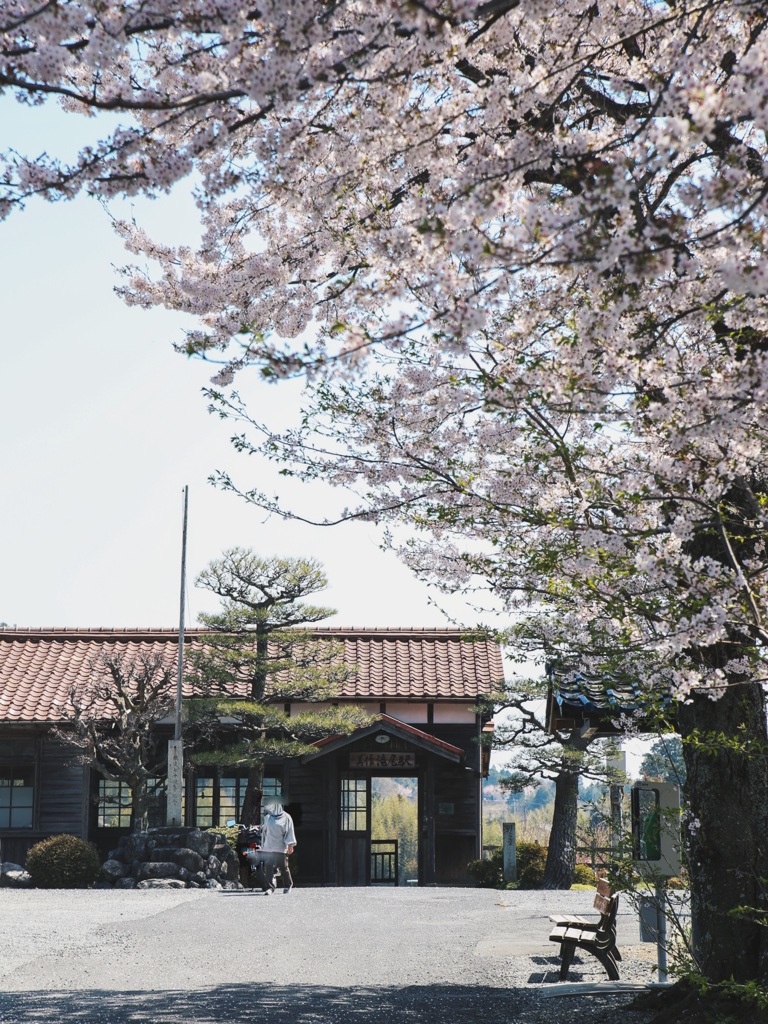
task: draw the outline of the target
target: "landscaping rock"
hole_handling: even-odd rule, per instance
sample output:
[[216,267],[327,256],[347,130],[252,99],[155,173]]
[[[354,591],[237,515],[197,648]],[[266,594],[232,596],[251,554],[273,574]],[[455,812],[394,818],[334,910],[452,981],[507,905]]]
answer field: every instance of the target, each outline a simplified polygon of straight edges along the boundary
[[164,878],[149,878],[138,882],[136,889],[165,889],[186,888],[186,883],[178,879]]
[[117,879],[114,883],[114,888],[125,889],[135,889],[138,885],[137,878],[130,876],[126,876]]
[[131,863],[135,861],[143,862],[147,860],[147,833],[133,833],[120,839],[118,850],[110,854],[110,858],[114,857],[114,859],[123,860],[127,863]]
[[154,861],[141,864],[137,877],[139,881],[153,878],[160,879],[178,879],[179,875],[179,868],[177,864],[171,861],[166,862],[160,861]]
[[30,875],[22,866],[12,862],[4,862],[0,864],[0,887],[17,888],[28,888],[32,886],[32,880]]
[[181,848],[163,847],[153,849],[153,860],[168,860],[173,862],[186,869],[191,873],[204,870],[205,864],[204,858],[190,848]]
[[212,852],[216,846],[221,844],[222,840],[222,836],[217,833],[207,833],[196,829],[191,831],[187,836],[185,845],[196,852],[204,859]]
[[121,878],[125,877],[129,872],[129,866],[122,861],[114,858],[110,858],[101,865],[101,880],[108,882],[114,882]]

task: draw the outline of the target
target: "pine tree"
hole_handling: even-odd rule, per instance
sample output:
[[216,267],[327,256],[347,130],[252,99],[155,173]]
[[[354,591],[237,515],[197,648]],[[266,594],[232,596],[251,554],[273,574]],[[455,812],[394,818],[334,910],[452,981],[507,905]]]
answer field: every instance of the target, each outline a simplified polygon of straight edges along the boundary
[[290,702],[317,703],[334,701],[348,672],[338,644],[314,639],[307,626],[334,613],[330,608],[304,603],[301,599],[328,586],[321,564],[312,559],[271,557],[263,558],[244,548],[231,548],[202,571],[195,583],[223,598],[221,612],[199,616],[208,632],[190,656],[191,676],[199,697],[189,701],[187,709],[194,738],[192,758],[195,763],[248,770],[248,779],[239,819],[246,824],[258,824],[263,790],[264,767],[267,762],[280,762],[310,751],[312,742],[326,735],[348,733],[365,719],[362,711],[353,707],[326,707],[293,715],[285,708]]

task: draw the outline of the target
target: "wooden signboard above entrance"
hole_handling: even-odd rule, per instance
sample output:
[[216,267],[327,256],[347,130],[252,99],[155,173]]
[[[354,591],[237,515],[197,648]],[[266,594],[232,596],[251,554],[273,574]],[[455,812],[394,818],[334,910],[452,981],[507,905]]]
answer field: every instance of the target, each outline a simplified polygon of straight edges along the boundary
[[411,752],[388,752],[374,751],[372,752],[362,752],[350,753],[349,768],[415,768],[415,754]]

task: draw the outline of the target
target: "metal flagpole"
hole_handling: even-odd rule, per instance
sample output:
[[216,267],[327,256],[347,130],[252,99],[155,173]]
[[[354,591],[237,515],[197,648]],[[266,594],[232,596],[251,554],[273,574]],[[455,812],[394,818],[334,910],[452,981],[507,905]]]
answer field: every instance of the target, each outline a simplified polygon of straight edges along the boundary
[[166,821],[168,826],[182,826],[183,765],[181,731],[182,691],[184,667],[185,594],[186,584],[186,562],[188,503],[188,486],[184,486],[181,574],[179,634],[178,645],[177,678],[174,737],[168,744],[167,809]]

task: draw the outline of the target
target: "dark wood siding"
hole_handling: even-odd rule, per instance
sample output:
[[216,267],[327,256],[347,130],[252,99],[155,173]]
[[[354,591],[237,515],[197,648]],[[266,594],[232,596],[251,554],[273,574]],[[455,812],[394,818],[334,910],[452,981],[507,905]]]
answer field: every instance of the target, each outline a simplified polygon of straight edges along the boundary
[[455,831],[474,833],[477,831],[478,797],[478,780],[475,772],[464,770],[457,771],[447,767],[439,766],[436,775],[435,794],[438,832]]
[[328,812],[324,800],[322,772],[292,765],[286,772],[287,809],[293,816],[296,830],[297,846],[291,862],[294,879],[301,884],[320,884],[325,878],[323,845],[324,825]]
[[478,726],[474,724],[470,725],[433,724],[418,726],[422,731],[462,749],[465,753],[467,766],[478,767]]
[[438,834],[436,841],[436,871],[438,884],[449,885],[470,885],[474,884],[467,871],[467,864],[475,858],[475,837],[467,835],[447,834]]
[[37,829],[46,835],[68,833],[86,838],[88,829],[87,814],[88,780],[88,770],[85,766],[72,764],[73,753],[57,740],[47,737],[42,741],[38,779],[38,804]]
[[467,870],[467,863],[479,856],[478,849],[479,784],[476,771],[458,770],[442,765],[437,769],[435,786],[436,822],[436,876],[439,884],[471,884],[471,877]]
[[84,838],[88,837],[87,800],[89,773],[86,767],[72,764],[73,753],[60,742],[47,735],[38,733],[35,767],[35,787],[33,827],[27,830],[17,829],[5,831],[0,837],[0,860],[24,864],[28,850],[43,838],[64,833],[72,834]]

